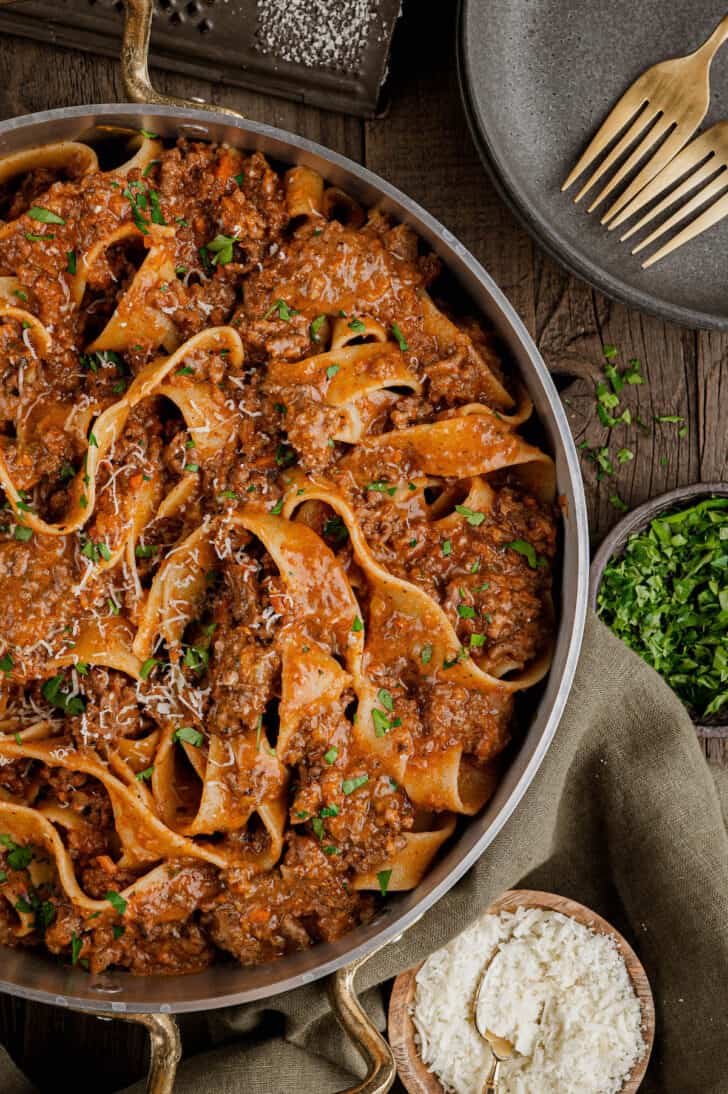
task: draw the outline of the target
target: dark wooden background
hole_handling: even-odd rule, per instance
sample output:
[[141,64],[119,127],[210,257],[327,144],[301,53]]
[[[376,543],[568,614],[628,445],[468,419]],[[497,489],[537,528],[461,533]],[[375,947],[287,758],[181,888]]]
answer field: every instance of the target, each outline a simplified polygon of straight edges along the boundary
[[[454,5],[442,0],[406,0],[393,54],[389,112],[384,118],[367,122],[249,92],[225,89],[161,72],[152,76],[160,90],[229,105],[255,119],[301,134],[367,165],[413,197],[444,223],[480,259],[520,313],[552,372],[558,376],[576,442],[605,445],[608,433],[596,417],[595,380],[600,374],[603,344],[618,346],[621,361],[639,357],[647,383],[626,390],[628,406],[648,424],[656,415],[681,414],[688,426],[688,435],[679,439],[676,425],[651,425],[649,432],[620,426],[612,440],[612,448],[627,447],[635,452],[634,460],[621,466],[617,476],[598,481],[594,463],[582,461],[594,544],[621,516],[608,499],[616,491],[630,507],[680,484],[728,479],[728,336],[679,328],[614,303],[568,274],[540,251],[497,196],[475,153],[460,103],[454,57]],[[144,1035],[120,1022],[106,1023],[0,995],[0,1040],[44,1092],[68,1090],[72,1073],[74,1094],[100,1094],[122,1087],[143,1073],[145,1052]],[[68,105],[121,101],[124,97],[118,66],[113,61],[15,39],[0,40],[0,118]],[[711,762],[727,763],[728,747],[718,740],[703,743]],[[204,1035],[193,1023],[186,1032],[186,1051],[194,1051]]]

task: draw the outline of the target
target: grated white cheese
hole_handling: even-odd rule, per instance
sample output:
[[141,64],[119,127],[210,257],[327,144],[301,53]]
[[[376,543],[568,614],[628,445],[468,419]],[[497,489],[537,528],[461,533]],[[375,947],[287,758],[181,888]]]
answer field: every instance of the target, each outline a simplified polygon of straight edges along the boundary
[[622,957],[612,938],[597,933],[566,916],[548,910],[519,908],[516,913],[484,916],[445,947],[430,956],[418,974],[413,1010],[416,1040],[422,1060],[451,1094],[480,1094],[491,1053],[473,1025],[473,1009],[483,973],[491,960],[480,998],[480,1025],[513,1042],[521,1054],[503,1064],[499,1089],[504,1094],[618,1094],[632,1068],[645,1052],[641,1008]]
[[354,73],[359,72],[376,10],[373,0],[257,0],[257,25],[255,39],[257,49],[263,54],[272,54],[284,61],[312,68],[328,68],[337,71]]

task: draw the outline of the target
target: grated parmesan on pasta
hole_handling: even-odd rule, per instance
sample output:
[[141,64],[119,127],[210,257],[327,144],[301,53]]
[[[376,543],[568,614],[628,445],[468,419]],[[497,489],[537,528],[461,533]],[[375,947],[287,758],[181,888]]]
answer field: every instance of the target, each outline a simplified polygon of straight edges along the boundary
[[479,1024],[514,1043],[519,1053],[502,1066],[499,1090],[504,1094],[618,1094],[633,1067],[644,1053],[641,1009],[623,959],[612,937],[597,933],[562,914],[546,910],[518,908],[516,912],[484,916],[447,945],[430,956],[417,975],[413,1012],[415,1037],[422,1060],[451,1094],[480,1094],[490,1061],[489,1049],[472,1024],[473,1007],[484,970],[492,958],[479,1002]]

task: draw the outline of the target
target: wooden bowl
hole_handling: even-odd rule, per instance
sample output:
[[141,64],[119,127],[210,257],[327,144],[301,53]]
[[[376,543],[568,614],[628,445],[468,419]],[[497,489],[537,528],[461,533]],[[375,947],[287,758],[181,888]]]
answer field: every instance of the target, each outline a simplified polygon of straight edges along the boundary
[[[635,1094],[643,1080],[649,1061],[654,1039],[655,1023],[654,1002],[645,970],[629,944],[607,921],[586,907],[562,896],[531,890],[513,890],[507,892],[488,907],[485,914],[497,914],[503,911],[513,912],[519,907],[550,909],[570,917],[598,933],[611,936],[624,960],[632,985],[640,1003],[642,1014],[642,1034],[646,1047],[642,1058],[636,1063],[619,1094]],[[388,1023],[388,1036],[397,1066],[399,1077],[409,1094],[444,1094],[444,1089],[435,1075],[426,1068],[419,1055],[414,1035],[415,1031],[411,1013],[416,986],[415,977],[424,962],[400,974],[395,980],[389,1006]]]
[[[649,500],[624,516],[611,530],[603,541],[595,555],[590,568],[589,589],[589,603],[592,610],[596,610],[598,594],[605,568],[611,559],[622,554],[631,535],[643,532],[656,517],[668,512],[688,508],[708,498],[728,497],[728,482],[714,482],[710,483],[698,483],[675,489]],[[728,739],[728,712],[709,716],[696,716],[694,711],[688,710],[700,737],[706,738]]]

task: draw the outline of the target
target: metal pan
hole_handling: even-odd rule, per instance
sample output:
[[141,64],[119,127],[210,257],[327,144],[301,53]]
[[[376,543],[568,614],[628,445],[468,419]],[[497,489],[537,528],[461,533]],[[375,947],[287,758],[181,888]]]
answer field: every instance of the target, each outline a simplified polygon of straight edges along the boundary
[[91,978],[81,970],[62,967],[40,954],[10,950],[3,951],[0,988],[25,998],[143,1023],[151,1030],[153,1054],[148,1090],[158,1094],[170,1090],[179,1044],[171,1014],[240,1004],[287,991],[326,976],[335,1012],[368,1061],[370,1076],[356,1091],[388,1091],[395,1074],[390,1050],[358,1006],[353,990],[353,976],[363,961],[406,931],[455,884],[492,842],[528,788],[550,745],[569,693],[580,648],[586,610],[589,556],[586,508],[577,456],[563,409],[546,367],[520,319],[485,270],[439,222],[385,181],[351,161],[298,136],[246,120],[234,112],[163,97],[150,86],[146,62],[151,16],[151,0],[127,0],[127,21],[122,57],[126,92],[139,104],[86,106],[29,115],[0,123],[0,155],[38,144],[65,139],[89,139],[103,127],[148,128],[167,138],[180,136],[226,142],[246,150],[258,149],[279,164],[307,164],[356,196],[365,206],[380,205],[396,219],[410,224],[442,260],[476,310],[494,326],[531,394],[547,447],[555,458],[559,493],[564,514],[556,643],[552,669],[534,705],[527,730],[495,795],[482,814],[464,823],[453,843],[414,891],[393,896],[374,920],[333,943],[325,943],[264,966],[247,968],[220,965],[195,975],[141,978],[118,972]]

